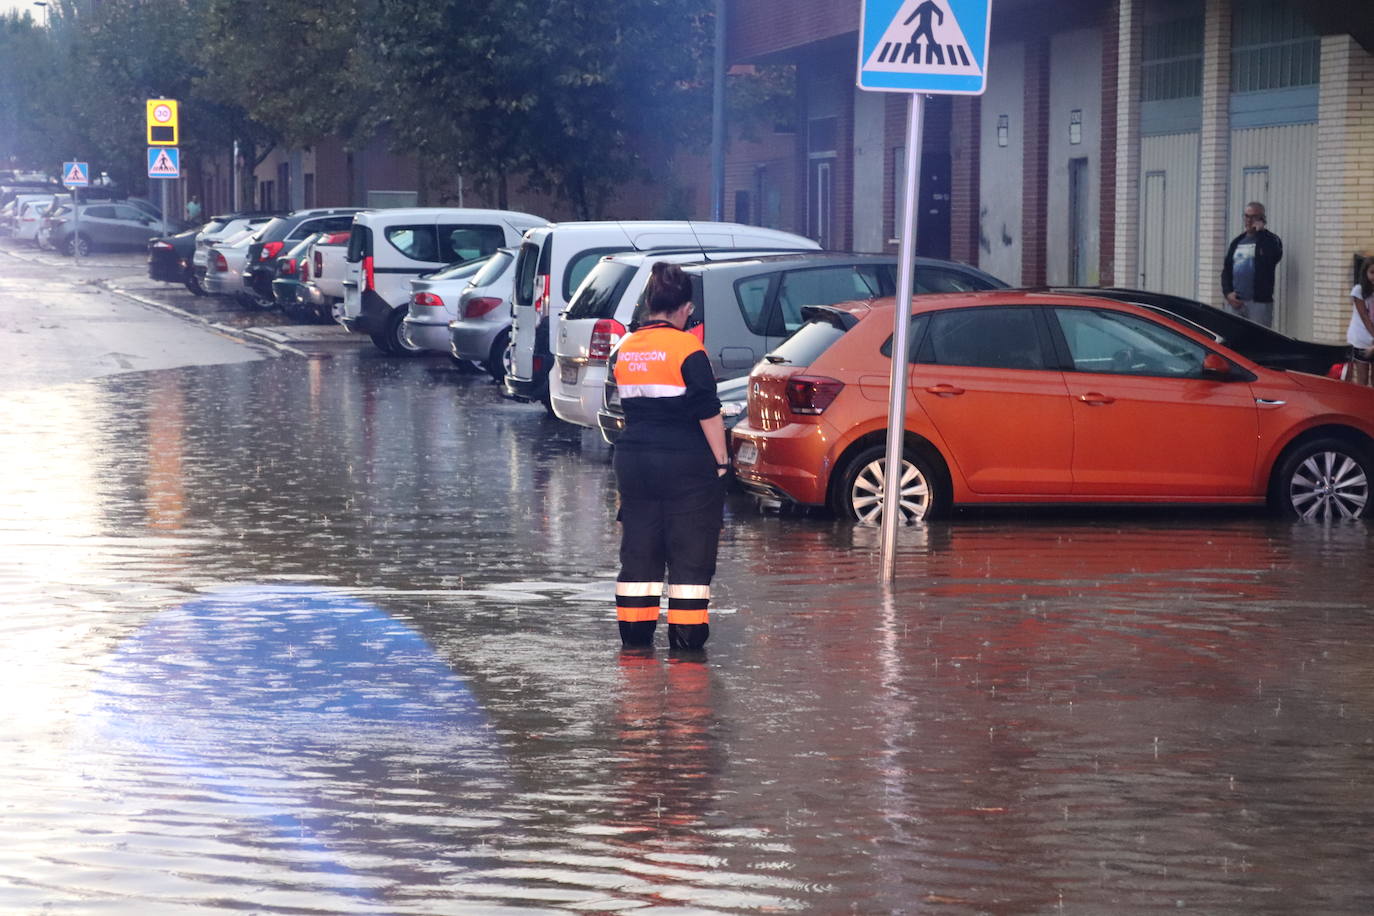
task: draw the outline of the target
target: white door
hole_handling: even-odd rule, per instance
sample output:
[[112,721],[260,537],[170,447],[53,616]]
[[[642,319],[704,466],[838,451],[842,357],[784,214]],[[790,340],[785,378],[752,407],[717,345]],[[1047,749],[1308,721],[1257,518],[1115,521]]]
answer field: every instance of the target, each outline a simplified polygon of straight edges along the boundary
[[1166,194],[1166,173],[1161,171],[1147,173],[1145,177],[1142,204],[1143,227],[1141,256],[1140,289],[1165,293],[1165,224],[1167,215]]

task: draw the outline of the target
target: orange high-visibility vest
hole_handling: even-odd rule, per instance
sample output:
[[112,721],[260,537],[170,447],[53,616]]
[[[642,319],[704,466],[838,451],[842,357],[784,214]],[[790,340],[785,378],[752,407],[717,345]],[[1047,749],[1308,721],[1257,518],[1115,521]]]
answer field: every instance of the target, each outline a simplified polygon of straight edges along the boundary
[[693,335],[670,326],[653,326],[635,332],[623,340],[617,352],[614,370],[614,376],[622,399],[635,397],[666,398],[683,396],[687,389],[682,373],[683,362],[695,352],[704,351],[702,343]]

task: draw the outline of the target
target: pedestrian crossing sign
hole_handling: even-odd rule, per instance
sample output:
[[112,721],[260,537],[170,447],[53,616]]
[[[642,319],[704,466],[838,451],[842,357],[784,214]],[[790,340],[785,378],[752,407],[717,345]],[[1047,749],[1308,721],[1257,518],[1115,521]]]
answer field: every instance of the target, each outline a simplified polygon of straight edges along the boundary
[[180,177],[179,160],[179,149],[175,147],[152,147],[147,149],[148,159],[148,178],[167,178],[174,179]]
[[63,163],[62,170],[62,184],[72,188],[89,186],[89,167],[87,162],[68,161]]
[[982,94],[985,88],[992,0],[865,0],[862,15],[857,86],[864,90],[940,94]]

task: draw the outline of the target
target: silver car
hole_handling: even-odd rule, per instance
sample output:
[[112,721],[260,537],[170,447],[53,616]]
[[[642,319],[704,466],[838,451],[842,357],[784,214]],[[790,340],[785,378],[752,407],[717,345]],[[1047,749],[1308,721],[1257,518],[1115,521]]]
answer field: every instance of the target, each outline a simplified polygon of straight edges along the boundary
[[411,294],[402,323],[401,334],[402,341],[413,350],[445,353],[450,351],[449,325],[457,316],[459,298],[474,276],[485,266],[491,255],[487,255],[460,262],[410,280]]
[[249,295],[243,285],[241,271],[247,259],[249,246],[255,233],[254,229],[245,229],[230,238],[215,244],[207,250],[206,273],[201,284],[208,295],[231,296],[241,300]]
[[86,255],[95,248],[145,248],[149,239],[176,231],[174,227],[151,213],[143,204],[137,205],[124,200],[81,204],[77,209],[75,219],[70,212],[62,219],[52,224],[49,242],[62,253]]
[[454,357],[479,363],[498,381],[504,376],[505,370],[503,362],[509,341],[512,322],[510,302],[514,287],[515,273],[514,268],[519,248],[500,248],[471,280],[457,301],[457,317],[448,324],[450,351]]

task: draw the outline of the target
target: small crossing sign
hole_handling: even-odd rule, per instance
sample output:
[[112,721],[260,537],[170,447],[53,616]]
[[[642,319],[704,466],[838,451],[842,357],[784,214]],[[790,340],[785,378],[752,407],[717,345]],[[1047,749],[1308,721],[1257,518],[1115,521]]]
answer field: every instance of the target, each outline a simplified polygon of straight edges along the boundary
[[89,178],[89,166],[87,162],[68,161],[63,163],[62,170],[62,184],[68,187],[88,187],[90,183]]
[[992,0],[865,0],[861,22],[858,87],[865,90],[952,94],[982,94],[985,87]]
[[148,177],[174,179],[180,177],[179,160],[179,148],[173,147],[153,147],[147,149],[148,159]]

